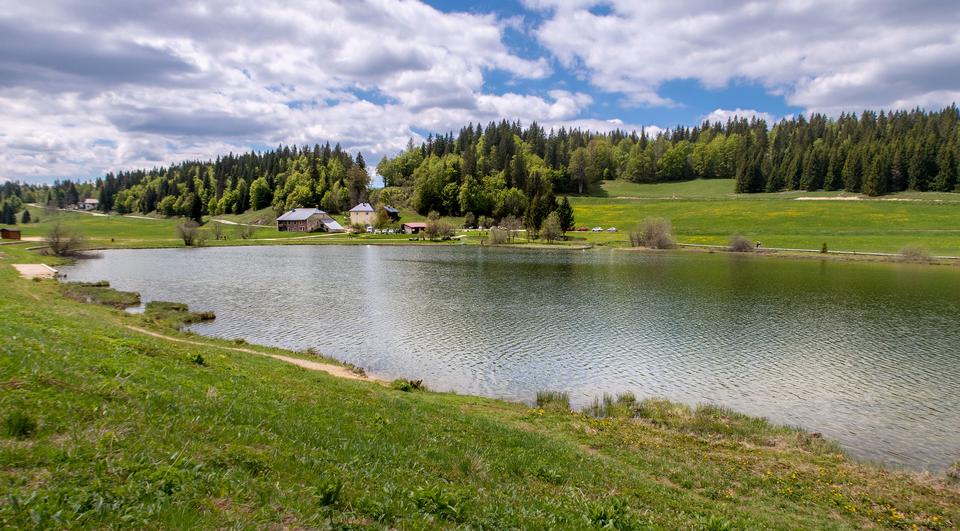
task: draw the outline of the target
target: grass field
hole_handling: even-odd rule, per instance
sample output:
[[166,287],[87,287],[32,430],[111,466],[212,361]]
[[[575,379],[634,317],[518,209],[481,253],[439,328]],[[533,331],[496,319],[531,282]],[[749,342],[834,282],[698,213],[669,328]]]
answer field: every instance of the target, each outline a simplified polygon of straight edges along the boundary
[[824,242],[830,250],[894,253],[906,246],[921,245],[940,255],[960,255],[960,194],[917,193],[899,194],[876,200],[797,200],[798,197],[838,197],[849,194],[834,192],[735,195],[730,180],[700,180],[691,182],[645,185],[614,181],[604,183],[600,191],[592,196],[571,197],[577,225],[609,227],[616,226],[619,234],[586,234],[587,241],[614,244],[625,243],[627,232],[647,217],[663,217],[671,220],[678,241],[682,243],[725,245],[733,234],[738,233],[767,247],[819,249]]
[[[626,399],[597,409],[600,417],[567,411],[553,402],[540,407],[451,394],[400,391],[372,382],[344,380],[231,348],[236,344],[190,336],[203,345],[186,344],[138,333],[127,326],[162,326],[139,316],[66,298],[57,282],[20,280],[8,264],[40,260],[20,244],[0,246],[0,314],[5,315],[0,344],[0,527],[131,527],[422,528],[426,527],[670,529],[914,527],[948,529],[960,524],[960,488],[945,478],[903,474],[849,462],[826,440],[717,408],[692,409],[661,401],[634,402]],[[153,330],[180,337],[186,336],[164,326]],[[258,351],[280,352],[247,344]]]
[[[838,200],[844,197],[856,197],[840,192],[795,192],[741,195],[732,193],[734,183],[729,180],[697,180],[677,183],[637,184],[620,181],[607,181],[591,196],[571,196],[577,226],[617,228],[617,233],[570,233],[573,245],[628,246],[628,232],[648,217],[662,217],[671,220],[678,242],[689,244],[726,245],[733,234],[739,234],[768,248],[820,249],[824,243],[832,251],[896,253],[905,247],[920,246],[937,255],[960,256],[960,194],[932,193],[902,193],[878,199]],[[42,222],[22,226],[24,237],[43,237],[57,219],[85,235],[93,248],[182,246],[174,231],[180,220],[123,216],[95,216],[87,213],[65,212],[51,213],[31,207],[31,214]],[[384,237],[369,235],[310,235],[276,232],[271,209],[243,214],[217,217],[231,222],[266,224],[256,230],[248,241],[238,239],[235,226],[224,226],[227,241],[208,241],[206,245],[227,245],[285,243],[403,243],[408,240],[402,236]],[[404,211],[402,221],[420,221],[424,218],[411,211]],[[449,218],[457,228],[463,224],[463,218]],[[480,238],[468,236],[465,242],[478,243]]]

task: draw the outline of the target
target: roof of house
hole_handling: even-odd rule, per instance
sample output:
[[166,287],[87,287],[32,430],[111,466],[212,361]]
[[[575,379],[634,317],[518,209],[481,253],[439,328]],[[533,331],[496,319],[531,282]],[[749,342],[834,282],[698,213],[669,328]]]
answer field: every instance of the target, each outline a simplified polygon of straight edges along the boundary
[[85,199],[84,202],[86,204],[99,204],[99,203],[98,199],[88,198],[89,199]]
[[296,208],[288,212],[277,218],[277,221],[303,221],[308,219],[314,215],[321,215],[326,214],[325,212],[316,208]]
[[375,210],[371,204],[363,202],[350,209],[349,212],[372,212]]
[[399,210],[393,207],[388,205],[384,205],[384,209],[389,213],[394,214],[399,214]]
[[426,228],[427,223],[425,222],[410,222],[402,224],[403,227],[418,228]]
[[327,230],[332,232],[337,231],[346,231],[336,220],[330,219],[323,222],[327,229]]
[[21,232],[21,230],[17,228],[12,228],[2,227],[4,228],[0,228],[0,230],[6,231],[9,232]]

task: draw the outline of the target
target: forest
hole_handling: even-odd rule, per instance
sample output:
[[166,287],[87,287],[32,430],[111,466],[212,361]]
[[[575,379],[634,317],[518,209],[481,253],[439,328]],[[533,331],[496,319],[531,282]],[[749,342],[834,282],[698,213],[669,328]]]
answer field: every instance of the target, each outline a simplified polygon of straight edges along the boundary
[[267,151],[225,155],[210,161],[186,161],[163,168],[111,172],[92,182],[61,180],[49,186],[6,182],[0,189],[1,223],[15,224],[24,201],[64,207],[87,198],[98,198],[100,210],[122,213],[140,212],[200,219],[209,215],[232,214],[272,207],[277,213],[299,206],[316,206],[335,215],[363,200],[413,209],[423,214],[488,216],[499,220],[511,215],[537,228],[549,213],[561,207],[557,195],[591,193],[601,180],[620,179],[640,183],[709,179],[734,179],[736,193],[749,193],[791,190],[842,190],[874,196],[906,190],[956,192],[960,138],[956,105],[937,111],[867,111],[832,118],[819,114],[786,118],[771,126],[763,120],[742,118],[663,131],[655,135],[617,130],[605,133],[562,128],[546,130],[535,122],[524,128],[520,122],[502,121],[485,126],[470,124],[453,133],[431,135],[418,144],[411,139],[402,153],[381,159],[375,170],[383,179],[383,188],[370,190],[370,174],[361,153],[352,155],[338,145],[282,146]]

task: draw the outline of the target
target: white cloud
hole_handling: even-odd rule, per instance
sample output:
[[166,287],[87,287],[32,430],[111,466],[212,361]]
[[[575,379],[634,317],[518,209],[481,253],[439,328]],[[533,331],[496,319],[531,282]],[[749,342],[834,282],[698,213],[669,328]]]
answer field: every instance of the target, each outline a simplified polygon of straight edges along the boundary
[[485,93],[484,74],[496,69],[518,79],[538,79],[551,74],[546,58],[523,58],[508,50],[502,33],[519,22],[485,14],[444,13],[417,1],[398,0],[355,2],[297,0],[281,5],[248,0],[239,3],[220,0],[199,4],[189,1],[148,0],[134,4],[95,4],[55,1],[15,3],[0,16],[0,173],[14,177],[91,177],[109,170],[159,166],[187,158],[210,158],[224,152],[246,151],[252,145],[338,141],[350,149],[362,149],[370,161],[402,148],[415,129],[447,130],[471,121],[515,116],[524,107],[523,117],[571,117],[590,102],[583,94],[558,93],[543,97]]
[[[896,0],[809,0],[709,2],[705,0],[602,0],[527,0],[527,6],[545,11],[547,20],[537,29],[538,38],[566,67],[584,70],[590,82],[603,90],[625,94],[631,103],[666,107],[675,103],[658,92],[663,82],[675,79],[695,79],[708,88],[721,88],[738,79],[759,83],[775,94],[782,94],[790,104],[812,111],[833,112],[881,107],[944,106],[960,99],[960,12],[954,0],[922,0],[906,3]],[[606,6],[604,11],[590,11],[594,6]]]
[[757,111],[758,110],[737,108],[731,110],[718,108],[701,118],[701,122],[706,121],[710,123],[720,122],[724,123],[733,118],[760,119],[765,120],[770,127],[775,123],[775,117],[769,113]]

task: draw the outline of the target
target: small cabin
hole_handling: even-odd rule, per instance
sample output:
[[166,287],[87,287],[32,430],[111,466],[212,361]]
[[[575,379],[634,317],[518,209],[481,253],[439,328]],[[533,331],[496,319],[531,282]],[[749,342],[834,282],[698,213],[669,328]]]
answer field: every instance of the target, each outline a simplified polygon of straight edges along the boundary
[[2,228],[0,231],[0,239],[21,240],[21,232],[19,229],[11,228]]
[[281,232],[289,231],[294,232],[313,232],[317,231],[330,232],[344,232],[344,228],[324,211],[314,208],[296,208],[288,212],[277,218],[277,229]]
[[363,202],[358,204],[349,210],[350,223],[352,224],[371,225],[375,222],[376,213],[375,208],[369,203]]
[[99,201],[96,199],[89,198],[85,199],[79,206],[81,210],[90,211],[98,209],[99,205]]
[[393,223],[400,221],[400,211],[397,209],[389,205],[384,205],[383,208]]
[[425,222],[408,222],[401,225],[402,231],[408,234],[417,234],[426,229],[427,223]]

